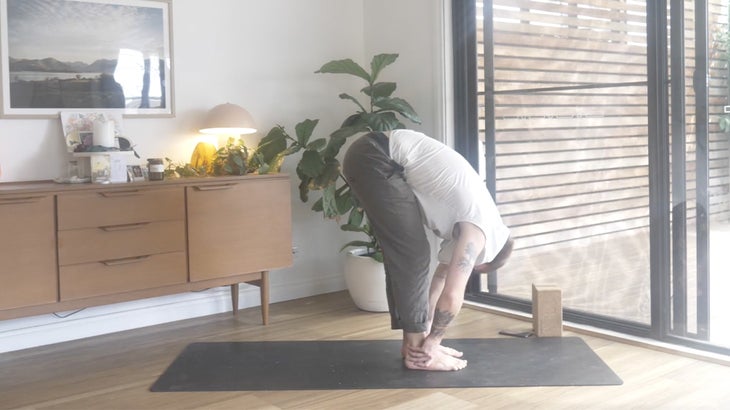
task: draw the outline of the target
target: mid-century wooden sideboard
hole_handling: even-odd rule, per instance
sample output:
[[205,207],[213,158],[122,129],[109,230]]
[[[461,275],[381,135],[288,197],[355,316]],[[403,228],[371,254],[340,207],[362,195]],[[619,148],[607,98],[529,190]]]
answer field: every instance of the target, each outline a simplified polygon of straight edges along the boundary
[[14,318],[222,286],[230,286],[234,314],[238,307],[238,283],[250,283],[260,287],[263,324],[268,324],[269,283],[268,271],[292,265],[290,178],[284,174],[171,179],[121,184],[59,184],[47,181],[1,183],[0,191],[0,319]]

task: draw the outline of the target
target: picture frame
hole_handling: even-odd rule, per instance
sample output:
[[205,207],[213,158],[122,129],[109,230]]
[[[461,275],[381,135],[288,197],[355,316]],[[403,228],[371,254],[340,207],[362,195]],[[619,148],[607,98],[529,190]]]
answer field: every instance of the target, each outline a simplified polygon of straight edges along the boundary
[[142,166],[138,165],[127,165],[127,169],[128,179],[130,182],[134,182],[145,181],[146,177],[145,177]]
[[171,0],[0,0],[0,59],[1,93],[0,118],[56,118],[63,110],[103,112],[107,110],[121,111],[124,117],[174,117],[174,86],[173,77]]

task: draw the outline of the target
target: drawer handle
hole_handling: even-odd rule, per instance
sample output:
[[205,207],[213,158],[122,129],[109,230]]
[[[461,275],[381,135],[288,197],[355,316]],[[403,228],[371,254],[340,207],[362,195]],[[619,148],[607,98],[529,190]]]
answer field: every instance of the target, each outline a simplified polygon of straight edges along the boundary
[[151,222],[142,222],[138,223],[134,223],[118,225],[105,226],[101,226],[97,228],[106,232],[110,232],[126,230],[135,229],[148,225]]
[[211,185],[197,186],[193,186],[194,189],[198,191],[206,191],[221,190],[225,190],[230,189],[237,184],[233,183],[227,183],[229,184]]
[[0,199],[0,205],[11,205],[15,204],[34,203],[39,201],[46,196],[25,196],[27,197],[4,198]]
[[143,255],[141,256],[132,257],[110,260],[99,262],[107,266],[115,266],[127,264],[140,262],[148,259],[151,255]]
[[107,192],[102,192],[98,193],[100,196],[108,198],[127,196],[132,196],[139,195],[141,194],[139,190],[134,189],[134,190],[113,191]]

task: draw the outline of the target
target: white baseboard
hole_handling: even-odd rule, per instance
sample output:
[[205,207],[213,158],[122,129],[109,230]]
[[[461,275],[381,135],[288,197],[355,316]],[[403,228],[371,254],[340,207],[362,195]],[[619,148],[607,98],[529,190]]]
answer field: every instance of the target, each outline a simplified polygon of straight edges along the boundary
[[[115,304],[87,308],[76,312],[59,312],[55,315],[51,314],[10,320],[0,321],[0,353],[47,345],[176,321],[231,311],[230,287],[214,288],[199,292],[191,292]],[[345,284],[341,277],[327,279],[323,278],[299,283],[272,284],[270,291],[270,302],[273,303],[342,290]],[[243,309],[260,305],[259,288],[242,284],[239,291],[239,308]]]

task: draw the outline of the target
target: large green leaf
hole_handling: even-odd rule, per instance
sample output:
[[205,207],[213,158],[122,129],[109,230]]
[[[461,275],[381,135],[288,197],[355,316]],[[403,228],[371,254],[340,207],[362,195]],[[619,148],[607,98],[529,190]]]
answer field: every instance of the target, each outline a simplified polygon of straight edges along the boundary
[[348,224],[356,226],[360,226],[362,224],[364,217],[364,212],[362,208],[355,206],[354,206],[349,215],[348,222]]
[[[263,173],[270,172],[275,173],[281,172],[280,171],[283,162],[286,155],[283,151],[265,165],[269,165],[267,171]],[[260,170],[259,173],[262,173]]]
[[281,127],[273,127],[266,136],[261,139],[254,155],[254,156],[261,155],[264,163],[268,163],[278,155],[287,149],[286,135],[284,131]]
[[318,212],[322,212],[323,210],[323,200],[321,196],[317,201],[315,201],[311,208],[313,211]]
[[344,224],[340,226],[340,229],[344,231],[355,232],[365,232],[361,226],[357,225],[348,224]]
[[285,156],[287,156],[298,152],[302,149],[304,148],[297,143],[289,146],[282,154]]
[[335,218],[339,217],[339,213],[337,207],[334,194],[335,190],[334,184],[331,184],[323,189],[322,198],[322,203],[324,216],[328,218]]
[[364,123],[362,120],[362,116],[366,113],[362,112],[357,112],[359,113],[353,114],[351,115],[346,118],[341,125],[341,128],[350,127],[356,127]]
[[326,158],[333,158],[338,155],[341,148],[346,142],[346,136],[334,135],[334,132],[329,141],[322,154]]
[[[341,167],[339,161],[335,158],[327,158],[325,161],[325,165],[319,174],[314,179],[313,184],[321,189],[324,188],[334,188],[336,182],[339,177]],[[333,192],[333,201],[334,199],[334,190]]]
[[317,125],[319,120],[317,119],[313,120],[307,119],[295,125],[295,130],[297,138],[297,142],[302,146],[306,146],[312,134],[314,129]]
[[392,82],[380,82],[374,84],[370,86],[365,87],[360,91],[376,100],[380,98],[385,98],[390,96],[395,91],[397,87],[396,83]]
[[318,151],[309,150],[305,150],[299,163],[297,169],[304,175],[311,178],[315,178],[319,176],[322,172],[325,167],[325,163]]
[[319,138],[315,140],[310,142],[306,147],[307,150],[318,151],[322,150],[327,144],[327,140],[323,138]]
[[311,178],[301,173],[300,169],[297,166],[297,174],[300,179],[299,190],[299,196],[301,201],[305,203],[308,201],[309,187],[310,181],[311,183]]
[[369,115],[367,118],[368,123],[370,128],[374,131],[383,132],[391,130],[398,128],[400,122],[396,116],[394,112],[379,112]]
[[249,157],[248,162],[248,169],[252,171],[257,169],[265,165],[266,165],[268,170],[268,165],[263,156],[260,152],[255,152]]
[[341,60],[334,60],[324,64],[319,70],[315,71],[316,73],[350,74],[361,78],[370,83],[370,76],[361,66],[350,59],[345,59]]
[[240,157],[242,156],[235,155],[237,156],[232,156],[232,160],[235,165],[239,168],[244,168],[245,170],[246,164],[244,158]]
[[[338,189],[335,195],[337,206],[338,214],[343,215],[347,213],[352,209],[354,204],[352,199],[351,192],[349,189],[342,190]],[[347,185],[343,185],[343,187],[348,187]]]
[[383,98],[385,99],[380,99],[374,102],[374,105],[383,110],[390,110],[395,111],[407,118],[413,122],[418,124],[422,123],[418,115],[409,103],[403,99],[399,98]]
[[377,79],[381,71],[387,66],[395,62],[399,55],[397,54],[378,54],[380,55],[375,55],[371,61],[371,75],[372,81],[368,81],[373,84]]
[[368,123],[366,121],[370,114],[363,114],[360,122],[352,126],[342,127],[331,134],[331,143],[337,145],[337,152],[339,152],[339,148],[343,145],[347,138],[352,136],[361,132],[369,131]]
[[339,98],[345,100],[350,100],[354,102],[360,109],[363,113],[364,112],[368,111],[356,98],[346,93],[341,93],[340,95],[339,93]]

